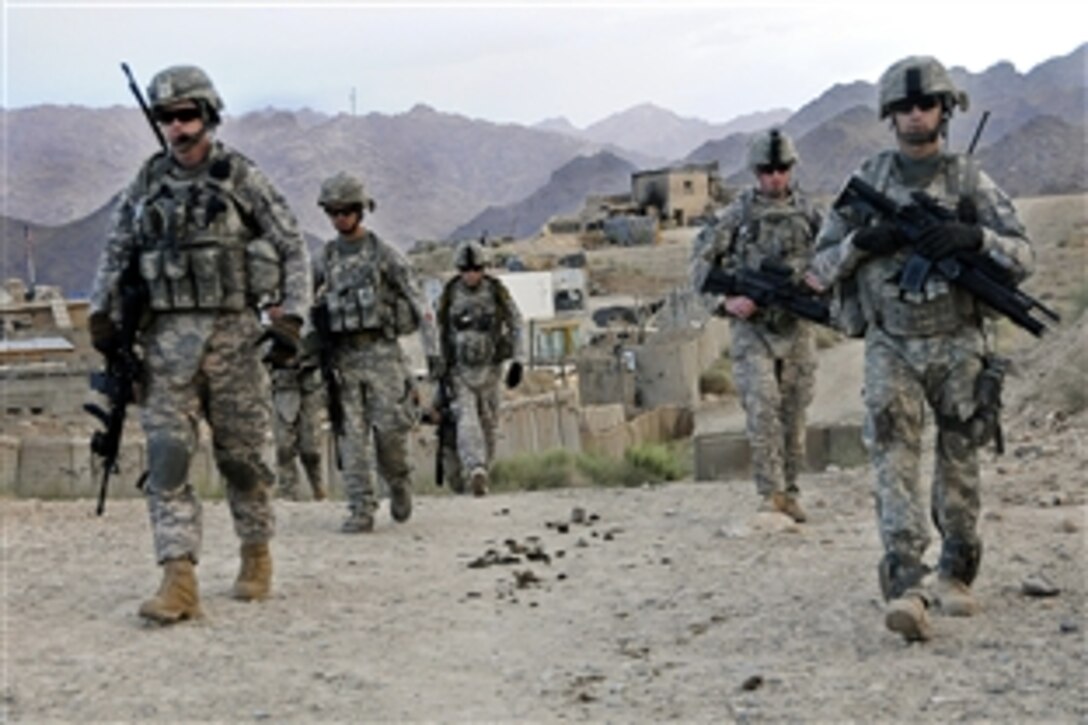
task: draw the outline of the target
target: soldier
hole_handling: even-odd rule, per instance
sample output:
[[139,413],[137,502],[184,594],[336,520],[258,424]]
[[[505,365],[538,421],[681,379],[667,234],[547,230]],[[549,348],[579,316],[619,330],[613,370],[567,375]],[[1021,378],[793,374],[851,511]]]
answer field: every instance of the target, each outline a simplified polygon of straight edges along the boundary
[[[759,307],[751,298],[741,295],[702,295],[710,312],[729,316],[731,335],[730,353],[734,377],[747,418],[747,431],[757,491],[763,499],[761,510],[781,512],[799,523],[807,519],[798,499],[797,478],[805,457],[806,408],[812,402],[816,364],[813,331],[809,323],[782,309]],[[782,263],[801,274],[811,258],[814,235],[820,224],[820,216],[792,181],[792,170],[799,158],[790,137],[776,129],[756,135],[749,149],[748,165],[756,178],[756,185],[743,190],[735,200],[719,214],[717,222],[700,233],[693,255],[692,275],[696,290],[700,290],[709,268],[718,264],[729,270],[758,269],[765,260]]]
[[[319,366],[311,335],[305,333],[299,354],[282,366],[270,366],[273,407],[273,429],[276,448],[278,492],[281,497],[291,500],[302,500],[298,485],[297,462],[301,462],[315,501],[326,500],[327,494],[322,478],[320,446],[320,424],[324,401],[324,394]],[[282,307],[268,308],[269,317],[274,318],[282,314]]]
[[372,435],[378,473],[390,487],[391,515],[396,522],[407,522],[412,512],[407,435],[414,422],[412,408],[416,391],[397,338],[420,330],[431,375],[439,368],[434,322],[406,258],[362,225],[365,211],[375,208],[357,177],[340,172],[322,182],[318,200],[339,235],[326,243],[318,268],[320,310],[326,316],[332,339],[321,342],[331,345],[342,397],[345,429],[339,442],[349,514],[342,527],[344,533],[372,532],[376,505],[371,457]]
[[[868,158],[854,174],[899,204],[912,202],[912,193],[924,191],[957,213],[949,221],[931,226],[912,245],[892,221],[837,203],[818,234],[812,277],[824,286],[833,286],[833,307],[844,331],[865,338],[864,400],[867,413],[863,435],[876,471],[875,502],[884,552],[878,578],[886,601],[885,626],[912,641],[931,637],[927,608],[936,603],[946,614],[968,616],[978,609],[970,588],[978,570],[983,547],[977,529],[980,484],[977,448],[993,435],[993,425],[976,426],[990,414],[980,402],[978,385],[992,360],[983,325],[984,311],[973,297],[937,273],[928,274],[921,294],[899,289],[905,262],[913,252],[933,261],[966,250],[979,250],[1019,280],[1029,275],[1034,262],[1033,250],[1009,199],[969,156],[943,150],[948,123],[956,107],[967,109],[967,95],[956,89],[944,67],[933,57],[913,56],[892,64],[879,79],[878,109],[881,117],[890,119],[898,147]],[[922,560],[930,539],[919,465],[927,403],[936,423],[936,461],[929,509],[943,540],[935,589],[925,590],[921,582],[928,569]]]
[[93,285],[89,326],[94,346],[108,356],[117,348],[118,281],[128,264],[136,264],[148,291],[149,311],[139,336],[145,367],[141,416],[147,441],[148,475],[145,486],[156,557],[165,572],[158,593],[140,606],[139,615],[164,624],[202,615],[194,567],[199,562],[202,531],[201,504],[188,478],[201,418],[210,425],[215,462],[223,477],[235,531],[241,541],[241,566],[232,594],[239,600],[264,599],[270,592],[272,565],[268,544],[275,527],[270,495],[274,475],[261,457],[269,422],[269,394],[256,343],[263,336],[255,309],[263,298],[282,297],[283,314],[267,330],[274,342],[270,355],[279,361],[294,355],[303,318],[310,305],[311,275],[307,251],[284,199],[251,161],[213,137],[224,104],[207,75],[200,68],[175,65],[155,75],[148,90],[151,111],[170,147],[147,160],[123,194]]
[[468,481],[474,496],[485,496],[488,491],[490,466],[494,456],[503,363],[511,359],[506,382],[511,388],[520,382],[522,366],[519,360],[522,343],[522,317],[502,280],[485,273],[486,259],[482,246],[475,241],[468,241],[457,247],[454,262],[459,273],[446,284],[438,304],[438,323],[442,348],[442,359],[447,363],[446,379],[451,388],[453,414],[456,421],[457,460],[450,477],[452,489],[459,493],[465,490],[464,472],[468,472]]

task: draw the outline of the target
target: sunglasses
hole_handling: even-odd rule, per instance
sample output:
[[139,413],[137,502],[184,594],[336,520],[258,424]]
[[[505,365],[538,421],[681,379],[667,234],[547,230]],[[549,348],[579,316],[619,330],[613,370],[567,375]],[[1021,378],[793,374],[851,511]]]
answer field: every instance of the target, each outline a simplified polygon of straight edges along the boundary
[[791,168],[791,164],[768,164],[764,165],[758,165],[756,168],[758,173],[764,175],[769,175],[775,173],[779,173],[783,174],[789,172]]
[[357,209],[350,207],[326,207],[325,210],[326,214],[330,217],[348,216],[357,213]]
[[917,108],[922,111],[930,111],[939,105],[940,99],[934,95],[923,95],[910,97],[897,101],[889,105],[890,110],[895,113],[905,114],[910,113],[913,108]]
[[201,118],[202,114],[200,108],[183,108],[171,110],[166,109],[155,111],[155,120],[162,125],[169,125],[176,120],[182,123],[188,123]]

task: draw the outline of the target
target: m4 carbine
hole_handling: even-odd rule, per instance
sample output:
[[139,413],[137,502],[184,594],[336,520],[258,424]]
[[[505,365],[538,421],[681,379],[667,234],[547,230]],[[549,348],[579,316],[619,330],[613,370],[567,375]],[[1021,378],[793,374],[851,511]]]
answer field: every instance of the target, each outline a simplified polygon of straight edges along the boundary
[[333,442],[337,467],[341,471],[343,467],[340,450],[340,440],[344,430],[344,412],[341,394],[341,382],[334,361],[334,341],[330,323],[328,306],[323,303],[312,306],[310,313],[319,348],[319,365],[326,392],[326,402]]
[[[940,259],[931,259],[921,254],[915,249],[906,261],[900,279],[900,291],[910,294],[922,294],[927,277],[934,269],[952,283],[1038,337],[1047,329],[1044,323],[1030,314],[1034,308],[1054,322],[1061,321],[1058,313],[1019,289],[1011,273],[982,251],[958,252]],[[892,221],[911,245],[917,244],[926,230],[936,225],[959,220],[956,212],[941,205],[936,199],[921,191],[912,192],[912,203],[901,205],[855,175],[848,182],[835,204],[835,208],[850,208],[864,216],[877,216]]]
[[[97,515],[103,515],[110,475],[118,470],[118,460],[128,404],[136,402],[136,390],[143,377],[143,364],[134,349],[141,318],[147,305],[147,289],[140,276],[136,253],[133,253],[131,260],[122,273],[119,283],[121,321],[116,348],[105,357],[105,371],[93,371],[90,376],[90,386],[109,400],[108,412],[93,402],[84,404],[85,410],[104,424],[105,430],[95,430],[90,441],[91,452],[103,460],[103,472],[96,510]],[[147,476],[146,471],[140,478],[139,487]]]
[[794,270],[784,263],[765,258],[758,269],[745,268],[730,272],[718,266],[712,267],[703,284],[701,293],[748,297],[760,307],[777,307],[807,320],[830,326],[829,306],[816,296],[816,292],[804,285],[794,282]]

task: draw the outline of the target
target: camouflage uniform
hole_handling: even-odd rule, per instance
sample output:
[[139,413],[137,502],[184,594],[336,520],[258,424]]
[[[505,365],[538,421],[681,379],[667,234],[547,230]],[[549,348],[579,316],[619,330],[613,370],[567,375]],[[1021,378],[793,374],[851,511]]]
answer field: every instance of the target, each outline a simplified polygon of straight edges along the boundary
[[326,243],[320,266],[321,298],[328,309],[334,348],[334,364],[340,380],[345,429],[339,442],[346,496],[351,518],[367,522],[360,530],[369,530],[376,505],[371,456],[371,437],[372,432],[378,474],[387,482],[394,497],[406,495],[410,488],[410,468],[407,451],[407,435],[414,422],[413,409],[415,388],[397,337],[420,330],[429,358],[436,352],[434,323],[407,259],[368,230],[359,240],[341,236]]
[[[983,546],[977,532],[980,482],[977,449],[982,442],[968,435],[965,424],[977,413],[976,386],[989,350],[984,333],[985,310],[967,293],[934,272],[928,277],[922,295],[912,296],[899,290],[898,278],[912,249],[908,247],[886,254],[873,254],[855,246],[859,232],[887,220],[863,218],[851,208],[832,209],[819,232],[812,271],[834,291],[833,312],[846,332],[865,338],[864,400],[867,413],[863,436],[876,471],[875,496],[877,515],[885,556],[880,565],[880,582],[886,600],[916,596],[929,603],[919,583],[927,570],[921,561],[930,539],[926,517],[928,509],[943,539],[939,566],[941,574],[969,586],[978,569]],[[884,151],[865,161],[854,174],[900,204],[910,203],[912,191],[923,190],[951,209],[974,207],[981,230],[982,251],[1021,280],[1032,270],[1033,252],[1009,198],[964,154],[939,152],[919,161],[896,151]],[[918,471],[927,404],[932,410],[937,427],[936,460],[930,501],[927,508]],[[965,105],[936,61],[925,57],[905,59],[906,66],[937,74],[921,78],[929,93],[946,95],[946,121],[954,104]],[[897,63],[882,79],[882,114],[887,115],[886,96],[899,99],[887,85],[902,65]]]
[[[459,492],[465,489],[464,474],[478,477],[473,483],[476,494],[486,493],[486,474],[493,460],[500,402],[503,362],[520,356],[523,333],[520,312],[502,281],[485,273],[477,286],[471,287],[458,275],[448,282],[438,305],[438,325],[442,347],[442,357],[448,367],[448,380],[452,387],[452,407],[456,422],[457,462],[447,468],[452,489]],[[458,250],[461,257],[470,246],[481,267],[483,254],[474,241]]]
[[[805,458],[806,410],[813,398],[816,364],[812,325],[781,309],[760,308],[748,319],[730,316],[730,352],[734,379],[746,413],[748,437],[757,492],[767,500],[786,495],[791,502],[798,492],[797,479]],[[701,232],[693,250],[692,281],[696,290],[700,289],[710,268],[718,264],[728,270],[757,269],[764,260],[782,262],[799,272],[805,269],[811,256],[813,237],[820,224],[820,216],[801,190],[793,186],[783,198],[774,198],[755,188],[745,188],[733,202],[717,215],[715,223]],[[750,162],[753,171],[766,160],[757,137]],[[720,296],[703,294],[703,301],[711,312],[722,313]],[[787,136],[781,136],[789,164],[797,159]]]
[[272,367],[270,371],[273,401],[273,429],[276,448],[278,489],[281,496],[293,500],[299,500],[297,461],[301,462],[315,500],[325,499],[326,493],[322,480],[320,442],[320,421],[325,404],[323,382],[314,353],[311,349],[301,356],[297,362],[283,367]]
[[[161,152],[148,159],[123,194],[95,278],[90,304],[92,314],[117,315],[118,284],[122,271],[135,255],[150,295],[150,315],[140,334],[146,371],[142,403],[142,424],[147,437],[148,477],[145,487],[157,560],[199,560],[202,534],[201,503],[188,479],[191,458],[198,444],[200,419],[210,424],[215,461],[223,477],[235,531],[244,544],[266,545],[273,533],[274,517],[269,497],[274,475],[262,459],[269,423],[268,382],[256,348],[262,332],[255,307],[262,297],[281,294],[285,313],[302,319],[310,306],[311,277],[308,255],[294,218],[282,196],[250,160],[213,139],[208,159],[196,169],[184,169],[171,156]],[[184,80],[195,73],[211,88],[201,71],[182,67],[160,73],[149,92],[153,106],[164,93],[159,81],[169,90],[170,72]],[[270,266],[273,280],[282,271],[278,290],[266,286]]]

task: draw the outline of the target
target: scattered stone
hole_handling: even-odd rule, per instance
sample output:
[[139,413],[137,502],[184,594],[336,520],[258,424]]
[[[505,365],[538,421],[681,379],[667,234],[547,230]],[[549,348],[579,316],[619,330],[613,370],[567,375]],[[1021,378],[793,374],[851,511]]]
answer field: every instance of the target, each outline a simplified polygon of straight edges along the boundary
[[666,556],[667,557],[662,557],[660,561],[661,564],[667,566],[671,565],[672,561],[671,558]]
[[588,547],[588,543],[586,539],[579,537],[575,544],[576,547],[583,548]]
[[484,554],[471,561],[467,565],[468,568],[484,568],[495,565],[508,565],[521,563],[521,557],[508,554],[503,554],[494,549],[488,549]]
[[1080,628],[1077,622],[1071,620],[1061,621],[1059,629],[1060,632],[1064,634],[1074,633],[1078,632]]
[[557,523],[555,529],[556,527],[557,532],[561,534],[565,534],[569,532],[569,525],[566,523]]
[[567,576],[565,573],[561,572],[557,575],[557,580],[561,581],[566,580]]
[[574,507],[571,511],[570,519],[572,523],[579,524],[585,523],[586,519],[586,510],[581,507]]
[[1058,529],[1061,533],[1077,533],[1080,529],[1078,524],[1073,518],[1065,518],[1060,523]]
[[761,675],[753,675],[745,679],[740,688],[745,691],[753,691],[759,689],[764,683],[764,679]]
[[540,583],[540,578],[531,570],[527,569],[520,571],[515,571],[514,575],[516,587],[519,589],[524,589]]
[[1016,458],[1025,459],[1036,458],[1042,455],[1043,451],[1042,447],[1038,445],[1023,445],[1014,449],[1013,454]]
[[1024,579],[1021,585],[1021,591],[1026,595],[1036,597],[1050,597],[1057,596],[1061,590],[1044,575],[1040,573],[1036,573],[1028,576]]

